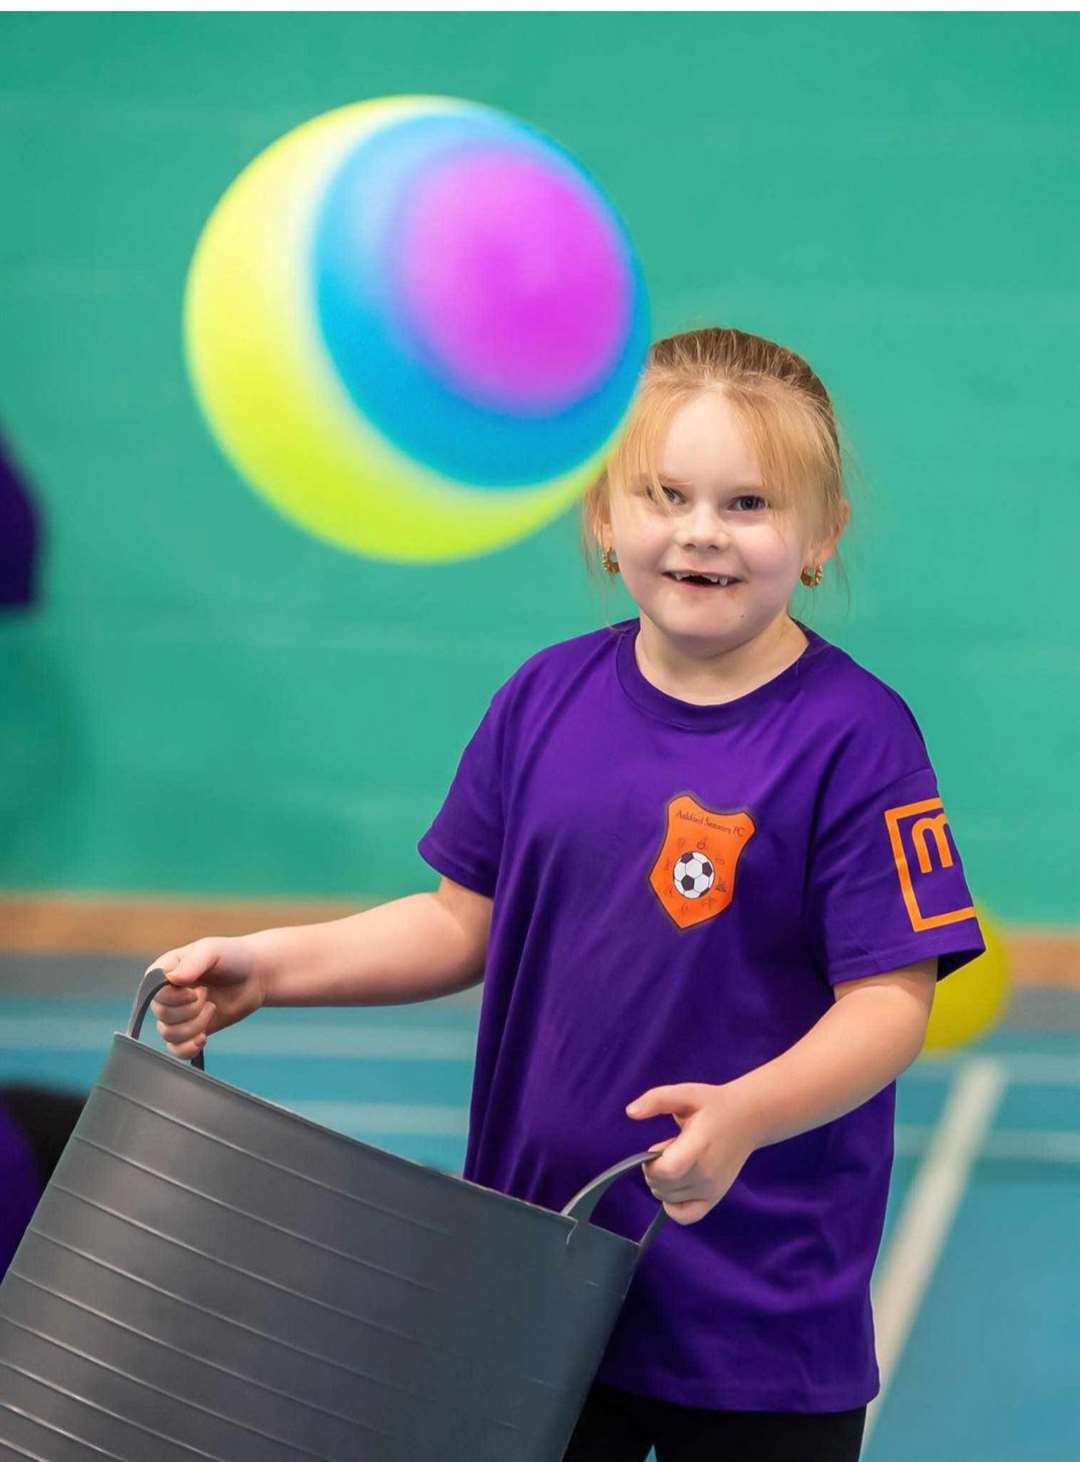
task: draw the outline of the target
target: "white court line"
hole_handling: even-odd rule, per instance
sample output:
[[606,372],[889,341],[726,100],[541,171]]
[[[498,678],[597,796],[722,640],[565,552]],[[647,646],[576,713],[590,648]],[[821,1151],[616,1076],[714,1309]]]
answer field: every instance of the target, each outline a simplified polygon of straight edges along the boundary
[[[993,1159],[1029,1163],[1080,1164],[1080,1132],[1056,1129],[1033,1129],[1009,1128],[988,1133],[979,1149],[978,1160]],[[895,1130],[895,1153],[901,1157],[920,1157],[930,1148],[936,1128],[929,1126],[897,1123]]]
[[949,1094],[926,1157],[908,1193],[872,1294],[881,1391],[868,1408],[864,1438],[869,1438],[943,1248],[974,1163],[985,1140],[1008,1081],[1007,1062],[985,1056],[967,1061]]
[[[328,1023],[292,1023],[248,1021],[211,1039],[210,1054],[287,1058],[291,1056],[331,1059],[365,1059],[474,1061],[477,1041],[475,1020],[470,1012],[461,1029]],[[93,1051],[105,1055],[111,1043],[114,1016],[97,1019],[86,1017],[5,1016],[0,999],[0,1053],[28,1051]],[[900,1080],[955,1081],[974,1060],[992,1059],[1006,1068],[1011,1084],[1069,1087],[1080,1086],[1080,1057],[1045,1055],[1033,1051],[1003,1053],[993,1056],[923,1057],[909,1067]],[[151,1016],[144,1024],[144,1040],[156,1050],[162,1047]]]
[[[399,1026],[357,1026],[299,1024],[268,1030],[248,1024],[210,1038],[207,1061],[215,1054],[282,1058],[313,1057],[324,1059],[379,1059],[401,1061],[474,1061],[477,1035],[471,1025],[461,1030]],[[37,1051],[94,1051],[104,1056],[111,1045],[112,1031],[101,1022],[85,1017],[54,1023],[23,1016],[4,1018],[0,1013],[0,1052]],[[143,1038],[152,1049],[164,1049],[152,1017],[143,1026]]]
[[986,1057],[963,1056],[948,1058],[934,1057],[922,1058],[907,1069],[903,1078],[944,1081],[953,1080],[966,1069],[972,1059],[992,1059],[1004,1065],[1012,1084],[1067,1087],[1080,1086],[1080,1056],[1058,1056],[1033,1052],[1005,1052]]

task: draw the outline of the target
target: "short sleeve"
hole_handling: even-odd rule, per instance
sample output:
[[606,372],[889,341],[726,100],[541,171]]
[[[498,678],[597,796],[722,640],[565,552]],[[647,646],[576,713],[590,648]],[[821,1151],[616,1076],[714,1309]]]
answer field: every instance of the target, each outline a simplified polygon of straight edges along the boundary
[[927,765],[868,793],[848,779],[845,790],[826,790],[809,866],[805,904],[806,925],[816,960],[830,984],[893,970],[937,955],[939,980],[986,950],[955,841],[932,768]]
[[503,703],[503,690],[497,693],[465,749],[441,809],[417,845],[419,853],[429,865],[452,880],[488,897],[493,898],[503,843],[503,812],[501,762]]

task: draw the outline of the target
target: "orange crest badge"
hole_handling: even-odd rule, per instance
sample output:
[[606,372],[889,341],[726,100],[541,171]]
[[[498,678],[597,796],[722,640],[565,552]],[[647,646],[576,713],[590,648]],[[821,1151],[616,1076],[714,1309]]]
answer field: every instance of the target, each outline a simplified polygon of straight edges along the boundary
[[732,903],[738,858],[757,830],[748,812],[721,813],[702,806],[690,794],[680,794],[667,805],[667,824],[664,839],[648,881],[668,914],[680,928],[688,928],[721,914]]

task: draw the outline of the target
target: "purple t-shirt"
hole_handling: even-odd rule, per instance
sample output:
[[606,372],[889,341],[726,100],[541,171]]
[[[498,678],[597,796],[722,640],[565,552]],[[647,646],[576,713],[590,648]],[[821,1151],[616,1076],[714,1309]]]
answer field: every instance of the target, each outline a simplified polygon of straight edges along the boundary
[[[835,1003],[832,985],[938,956],[940,978],[985,949],[922,734],[902,697],[804,624],[808,645],[798,660],[764,685],[726,704],[697,705],[672,697],[647,681],[636,661],[637,618],[545,648],[501,685],[465,751],[443,806],[417,848],[433,869],[495,900],[484,981],[464,1178],[556,1211],[603,1169],[680,1131],[671,1115],[634,1122],[623,1107],[650,1087],[686,1082],[725,1083],[783,1053]],[[868,1287],[881,1236],[893,1151],[894,1084],[840,1119],[753,1153],[727,1195],[694,1225],[666,1224],[639,1265],[595,1380],[686,1406],[744,1410],[833,1411],[862,1406],[879,1390]],[[639,1167],[619,1178],[597,1206],[593,1221],[638,1242],[658,1206]]]

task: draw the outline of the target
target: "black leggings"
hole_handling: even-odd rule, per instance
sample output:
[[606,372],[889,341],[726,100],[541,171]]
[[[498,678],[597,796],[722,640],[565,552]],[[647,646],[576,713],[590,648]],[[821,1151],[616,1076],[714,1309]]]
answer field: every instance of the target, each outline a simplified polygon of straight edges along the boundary
[[640,1396],[594,1382],[587,1397],[562,1462],[645,1462],[651,1448],[655,1448],[656,1462],[858,1462],[867,1407],[841,1412],[817,1413],[728,1411],[688,1407]]

